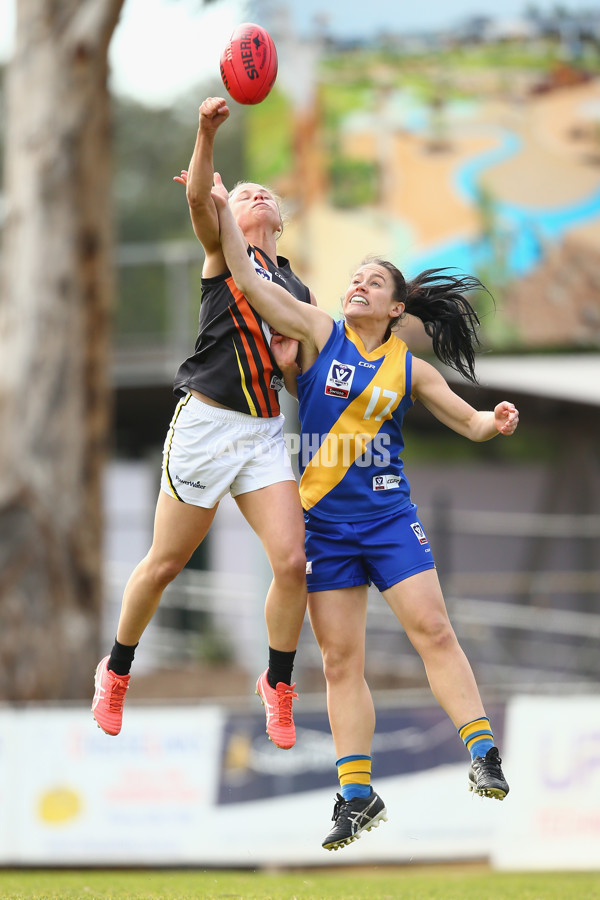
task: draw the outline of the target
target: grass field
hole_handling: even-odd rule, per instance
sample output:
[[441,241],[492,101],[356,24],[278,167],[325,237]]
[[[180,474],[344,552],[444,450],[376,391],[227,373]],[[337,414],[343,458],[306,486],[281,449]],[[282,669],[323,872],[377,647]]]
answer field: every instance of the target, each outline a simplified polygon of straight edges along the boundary
[[81,898],[88,900],[202,900],[233,900],[320,900],[422,900],[600,900],[600,871],[596,873],[495,873],[482,866],[457,866],[344,868],[337,869],[272,872],[206,870],[202,871],[86,871],[38,870],[0,871],[0,899],[5,900],[73,900]]

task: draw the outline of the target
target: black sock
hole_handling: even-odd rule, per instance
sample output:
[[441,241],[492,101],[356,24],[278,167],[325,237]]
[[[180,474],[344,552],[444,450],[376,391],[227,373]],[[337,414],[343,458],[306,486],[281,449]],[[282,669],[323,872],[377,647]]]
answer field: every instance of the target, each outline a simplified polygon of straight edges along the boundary
[[290,685],[296,651],[279,651],[269,647],[269,664],[267,674],[267,680],[270,686],[275,690],[277,683],[281,682]]
[[115,638],[115,642],[111,652],[107,667],[116,674],[122,676],[129,674],[134,657],[135,651],[138,645],[137,642],[134,646],[121,644]]

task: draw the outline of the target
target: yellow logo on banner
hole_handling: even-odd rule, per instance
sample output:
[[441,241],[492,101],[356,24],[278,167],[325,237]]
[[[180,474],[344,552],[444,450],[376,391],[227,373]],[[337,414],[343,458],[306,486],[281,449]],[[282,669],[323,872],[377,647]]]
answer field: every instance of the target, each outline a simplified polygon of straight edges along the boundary
[[38,803],[38,816],[44,822],[55,825],[63,824],[78,817],[82,810],[82,802],[79,794],[69,787],[57,787],[42,794]]

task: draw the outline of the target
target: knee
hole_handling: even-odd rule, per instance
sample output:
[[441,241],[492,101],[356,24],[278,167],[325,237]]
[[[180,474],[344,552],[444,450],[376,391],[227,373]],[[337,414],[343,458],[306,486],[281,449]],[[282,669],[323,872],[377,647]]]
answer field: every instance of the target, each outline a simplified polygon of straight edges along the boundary
[[292,547],[278,557],[273,567],[273,574],[275,579],[279,581],[284,580],[302,587],[306,582],[306,558],[303,547]]
[[145,561],[146,576],[153,584],[157,588],[163,589],[169,585],[179,574],[182,570],[184,565],[179,559],[172,557],[163,557],[157,560],[150,554]]
[[346,681],[351,677],[358,675],[362,678],[364,671],[364,659],[358,657],[350,650],[338,647],[334,647],[326,649],[322,649],[323,665],[323,670],[326,681],[330,685],[335,685]]
[[425,648],[434,651],[445,651],[454,647],[457,643],[456,637],[450,621],[446,618],[436,617],[422,622],[419,626],[416,637],[416,642]]
[[295,548],[290,555],[288,565],[291,577],[299,583],[306,584],[306,556],[303,547]]

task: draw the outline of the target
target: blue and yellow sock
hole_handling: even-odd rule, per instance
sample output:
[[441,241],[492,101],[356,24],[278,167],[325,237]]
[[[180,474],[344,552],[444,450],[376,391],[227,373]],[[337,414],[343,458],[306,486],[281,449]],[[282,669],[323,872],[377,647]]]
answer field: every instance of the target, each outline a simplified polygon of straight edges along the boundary
[[472,758],[479,757],[485,757],[486,753],[494,746],[494,739],[489,720],[487,717],[481,717],[466,724],[461,727],[458,732]]
[[370,782],[371,776],[371,757],[366,755],[352,755],[339,758],[336,763],[341,794],[346,801],[358,797],[369,797],[371,790]]

